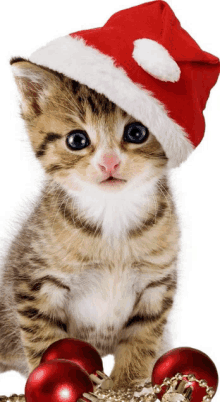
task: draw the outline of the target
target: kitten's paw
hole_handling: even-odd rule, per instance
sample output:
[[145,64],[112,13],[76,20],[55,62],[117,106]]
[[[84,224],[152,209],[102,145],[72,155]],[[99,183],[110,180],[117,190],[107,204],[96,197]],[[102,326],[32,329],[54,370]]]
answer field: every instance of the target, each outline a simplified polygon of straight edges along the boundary
[[112,390],[117,391],[124,388],[129,388],[130,384],[130,382],[126,376],[117,376],[113,375],[112,377],[111,375],[112,382],[113,380]]

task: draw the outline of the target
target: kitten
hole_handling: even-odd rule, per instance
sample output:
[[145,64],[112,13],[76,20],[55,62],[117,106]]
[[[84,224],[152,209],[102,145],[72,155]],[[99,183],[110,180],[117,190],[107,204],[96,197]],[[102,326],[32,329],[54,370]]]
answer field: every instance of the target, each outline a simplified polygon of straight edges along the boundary
[[73,337],[90,342],[103,357],[108,354],[114,354],[115,364],[111,374],[115,389],[149,377],[154,363],[163,347],[163,336],[176,288],[176,264],[179,245],[179,229],[171,194],[167,182],[167,158],[160,144],[148,129],[103,95],[58,73],[18,58],[11,61],[15,77],[21,96],[22,113],[34,152],[44,169],[47,177],[41,199],[10,246],[2,274],[0,298],[0,370],[16,369],[26,376],[39,364],[42,355],[49,345],[62,338]]

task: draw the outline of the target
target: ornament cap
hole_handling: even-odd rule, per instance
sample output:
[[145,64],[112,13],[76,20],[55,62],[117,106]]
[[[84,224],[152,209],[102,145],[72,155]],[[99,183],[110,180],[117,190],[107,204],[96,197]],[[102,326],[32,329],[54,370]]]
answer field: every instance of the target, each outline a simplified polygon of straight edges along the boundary
[[[91,401],[92,402],[98,402],[99,400],[99,399],[93,392],[85,393],[87,392],[83,393],[83,397]],[[85,400],[83,398],[79,398],[77,402],[85,402]]]
[[112,388],[113,384],[113,380],[105,374],[105,373],[98,370],[96,372],[97,375],[93,374],[94,373],[90,374],[90,378],[96,386],[102,388],[103,390]]
[[192,391],[192,387],[187,387],[188,385],[187,381],[183,380],[180,383],[178,380],[174,379],[166,392],[163,396],[162,398],[162,402],[190,402],[191,398]]

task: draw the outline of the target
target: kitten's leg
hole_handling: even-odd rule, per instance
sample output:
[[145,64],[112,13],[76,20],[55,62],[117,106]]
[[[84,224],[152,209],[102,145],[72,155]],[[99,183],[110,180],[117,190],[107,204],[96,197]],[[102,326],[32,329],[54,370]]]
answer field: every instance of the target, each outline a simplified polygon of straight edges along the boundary
[[150,377],[154,363],[158,357],[158,352],[161,346],[164,329],[170,309],[173,303],[173,297],[176,284],[176,280],[175,275],[169,275],[163,280],[149,284],[139,297],[137,301],[131,316],[124,326],[121,332],[118,344],[115,351],[115,364],[111,374],[114,384],[114,390],[125,386],[127,387],[133,383],[139,382]]
[[67,292],[68,294],[68,286],[64,285],[55,278],[47,275],[38,279],[30,284],[27,280],[20,282],[16,290],[17,312],[22,341],[28,365],[29,371],[30,372],[39,365],[43,353],[53,342],[67,337],[67,320],[64,308]]

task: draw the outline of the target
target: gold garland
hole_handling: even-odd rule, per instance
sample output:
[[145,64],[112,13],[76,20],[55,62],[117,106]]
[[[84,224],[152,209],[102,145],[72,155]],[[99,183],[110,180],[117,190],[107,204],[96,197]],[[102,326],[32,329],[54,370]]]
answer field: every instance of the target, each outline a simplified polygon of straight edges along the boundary
[[[127,402],[131,401],[138,402],[154,402],[157,400],[156,396],[152,392],[152,383],[146,382],[143,386],[139,385],[136,385],[131,388],[122,388],[116,391],[110,389],[104,390],[97,386],[93,393],[90,393],[90,395],[94,395],[94,400],[97,398],[102,401],[109,402],[115,401],[116,402]],[[0,402],[26,402],[25,395],[20,395],[14,394],[9,397],[5,396],[0,396]],[[141,394],[145,389],[145,394],[137,396],[135,393]]]
[[[176,395],[180,395],[184,396],[184,400],[189,402],[193,390],[192,386],[186,387],[190,382],[197,382],[199,386],[206,389],[206,394],[203,398],[202,402],[210,402],[215,394],[214,388],[210,387],[204,379],[197,379],[195,375],[191,374],[185,374],[177,373],[173,378],[164,378],[162,385],[152,385],[152,383],[148,381],[142,385],[138,384],[128,388],[122,388],[118,390],[107,389],[97,386],[93,392],[83,394],[83,395],[77,402],[82,402],[84,401],[83,397],[87,398],[92,402],[97,402],[101,401],[108,402],[156,402],[157,398],[156,394],[161,392],[163,387],[168,387],[166,395],[174,393]],[[9,397],[5,396],[0,396],[0,402],[26,402],[24,395],[13,394]]]
[[153,390],[151,382],[147,381],[142,385],[135,385],[131,387],[127,388],[122,388],[116,391],[110,389],[104,390],[99,387],[94,391],[95,396],[97,396],[100,400],[104,400],[106,402],[113,402],[111,401],[120,402],[127,402],[131,401],[136,402],[154,402],[158,399],[157,398]]
[[9,397],[5,396],[0,396],[0,402],[26,402],[25,397],[24,395],[20,395],[14,394]]

